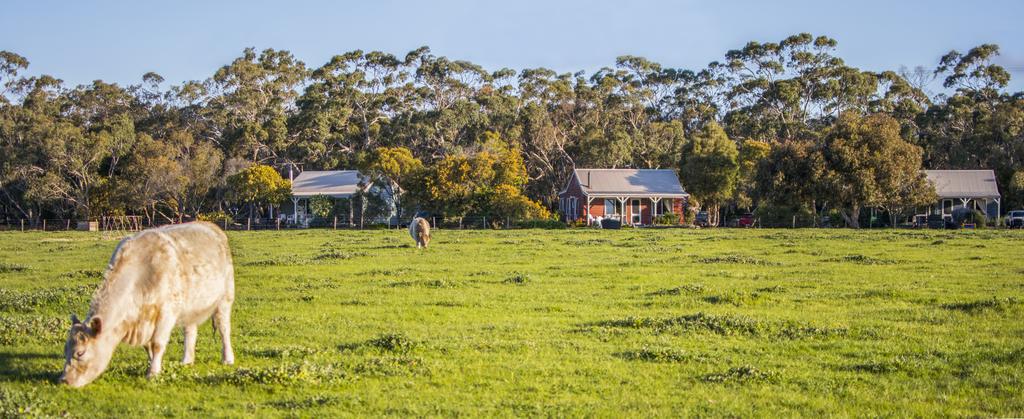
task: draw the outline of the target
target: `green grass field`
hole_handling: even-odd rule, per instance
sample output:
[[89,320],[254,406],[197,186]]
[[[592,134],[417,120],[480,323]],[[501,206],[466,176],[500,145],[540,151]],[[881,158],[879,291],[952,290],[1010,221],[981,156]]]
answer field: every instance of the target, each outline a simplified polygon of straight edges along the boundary
[[201,329],[196,366],[181,367],[181,332],[176,330],[161,378],[145,380],[146,352],[121,345],[108,371],[90,386],[75,391],[56,384],[70,312],[83,315],[118,238],[95,233],[0,233],[0,415],[130,416],[153,415],[239,416],[436,415],[592,416],[657,415],[1024,416],[1024,232],[1004,231],[677,230],[435,231],[431,249],[415,250],[406,231],[310,231],[230,233],[237,274],[234,331],[237,366],[221,366],[218,341],[207,324]]

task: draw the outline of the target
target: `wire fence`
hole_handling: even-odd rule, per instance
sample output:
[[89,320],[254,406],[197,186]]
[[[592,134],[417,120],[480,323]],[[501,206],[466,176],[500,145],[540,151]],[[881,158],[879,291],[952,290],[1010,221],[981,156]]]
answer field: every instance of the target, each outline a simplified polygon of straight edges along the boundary
[[[395,217],[371,220],[339,216],[335,217],[313,217],[302,219],[298,222],[282,219],[250,218],[225,218],[210,221],[227,231],[249,231],[315,229],[352,229],[356,230],[377,229],[406,229],[412,221],[412,217]],[[149,220],[136,216],[102,217],[96,220],[85,221],[72,219],[0,219],[0,231],[137,231],[151,227],[195,221],[195,219],[187,217],[177,220]],[[494,229],[527,229],[532,228],[555,229],[587,226],[567,223],[562,221],[518,219],[483,215],[473,215],[458,217],[424,217],[434,229],[458,229],[471,230]],[[724,218],[717,228],[845,228],[844,220],[816,217],[799,216],[784,218]],[[886,220],[870,220],[859,227],[866,229],[879,228],[951,228],[930,226],[925,223],[902,222],[893,226]],[[645,225],[640,228],[688,228],[692,225]],[[1006,228],[1002,222],[997,221],[987,228]],[[621,228],[633,228],[624,224]]]
[[[412,217],[395,217],[371,220],[339,216],[335,217],[310,217],[296,221],[284,219],[248,218],[223,218],[209,221],[228,231],[287,230],[294,229],[392,229],[407,228],[412,221]],[[186,217],[176,220],[148,220],[135,216],[123,216],[121,217],[102,217],[98,219],[85,221],[72,219],[13,219],[9,218],[0,220],[0,231],[136,231],[148,228],[194,221],[194,218]],[[561,222],[548,220],[527,220],[480,215],[480,216],[446,217],[424,217],[434,229],[502,229],[525,228],[563,228],[567,225]]]

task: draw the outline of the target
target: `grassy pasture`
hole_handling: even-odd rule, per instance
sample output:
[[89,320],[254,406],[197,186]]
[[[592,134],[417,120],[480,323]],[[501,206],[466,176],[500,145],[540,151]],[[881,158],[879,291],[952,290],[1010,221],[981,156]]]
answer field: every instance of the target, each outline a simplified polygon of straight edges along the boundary
[[436,231],[429,250],[416,250],[406,231],[230,232],[237,274],[234,332],[237,366],[219,365],[219,345],[208,324],[201,328],[196,366],[180,367],[181,333],[177,330],[160,379],[145,380],[146,352],[122,345],[107,372],[87,388],[73,391],[55,384],[70,312],[84,314],[117,238],[92,233],[0,233],[0,415],[130,416],[177,415],[213,416],[464,415],[567,416],[671,415],[1024,416],[1024,233],[1018,231],[723,230]]

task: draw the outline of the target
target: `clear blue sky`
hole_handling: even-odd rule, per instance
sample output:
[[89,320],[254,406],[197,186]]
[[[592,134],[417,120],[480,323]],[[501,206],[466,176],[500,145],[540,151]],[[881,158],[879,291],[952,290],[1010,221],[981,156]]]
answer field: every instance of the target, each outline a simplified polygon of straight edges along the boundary
[[429,45],[435,54],[476,62],[489,69],[547,67],[559,71],[593,70],[613,64],[616,55],[641,55],[671,67],[698,69],[750,40],[775,41],[797,32],[827,35],[839,40],[839,55],[851,65],[869,70],[898,69],[901,65],[934,67],[940,56],[951,49],[965,50],[980,43],[998,43],[1003,51],[999,63],[1011,69],[1013,91],[1024,89],[1024,1],[931,1],[871,0],[843,1],[600,1],[514,0],[498,2],[470,1],[368,1],[347,3],[327,0],[279,2],[263,1],[59,1],[7,1],[0,9],[0,48],[26,56],[32,63],[29,74],[52,74],[73,85],[98,79],[125,84],[136,83],[146,71],[156,71],[172,83],[209,77],[220,66],[239,56],[244,47],[287,49],[312,68],[320,65],[336,54],[355,49],[386,51],[401,56],[418,46]]

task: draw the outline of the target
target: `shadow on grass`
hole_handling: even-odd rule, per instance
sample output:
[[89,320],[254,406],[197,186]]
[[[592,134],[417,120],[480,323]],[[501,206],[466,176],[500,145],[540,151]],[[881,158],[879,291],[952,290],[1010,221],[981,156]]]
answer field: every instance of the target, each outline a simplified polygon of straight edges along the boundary
[[56,382],[59,376],[63,358],[58,354],[27,352],[12,352],[0,349],[0,382],[21,382],[25,383]]

